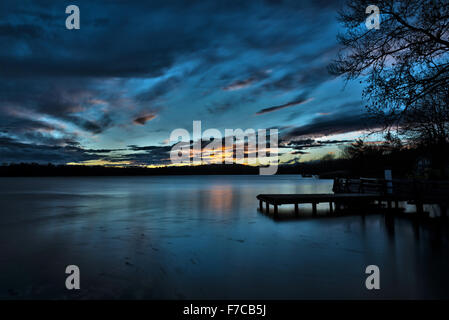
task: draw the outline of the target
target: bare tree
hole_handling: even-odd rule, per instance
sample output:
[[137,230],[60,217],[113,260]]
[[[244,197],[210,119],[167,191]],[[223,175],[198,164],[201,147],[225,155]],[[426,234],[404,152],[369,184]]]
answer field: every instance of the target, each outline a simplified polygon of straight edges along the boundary
[[444,146],[449,139],[449,88],[441,88],[435,92],[419,99],[416,104],[411,106],[404,116],[398,130],[408,137],[411,141],[415,141],[422,144]]
[[[440,125],[443,114],[447,114],[447,100],[442,100],[441,88],[449,88],[449,6],[446,0],[386,0],[376,4],[380,9],[380,29],[368,29],[365,25],[366,16],[365,9],[374,2],[370,0],[348,0],[345,8],[338,14],[346,30],[338,36],[343,48],[338,57],[330,67],[332,73],[345,76],[349,80],[358,78],[367,83],[363,95],[368,101],[367,111],[383,124],[383,129],[387,131],[402,126],[402,133],[408,129],[421,137]],[[419,128],[412,126],[419,123]],[[434,136],[435,131],[428,136]]]

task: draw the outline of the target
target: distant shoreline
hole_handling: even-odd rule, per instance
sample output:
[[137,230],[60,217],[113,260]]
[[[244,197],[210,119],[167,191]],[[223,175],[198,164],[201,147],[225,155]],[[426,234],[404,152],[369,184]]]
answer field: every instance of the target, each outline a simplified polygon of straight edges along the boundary
[[[0,177],[41,177],[72,176],[160,176],[183,175],[259,175],[259,167],[253,167],[242,165],[212,165],[194,166],[149,168],[141,167],[118,167],[96,166],[51,165],[28,164],[14,164],[8,165],[0,166]],[[292,168],[289,169],[283,168],[279,174],[298,174],[300,173]]]
[[[131,167],[88,166],[63,165],[28,163],[21,163],[19,164],[7,164],[0,166],[0,177],[65,177],[88,176],[92,177],[97,176],[101,177],[106,176],[151,176],[198,175],[260,175],[259,167],[237,164],[216,164],[196,166],[179,166],[148,168],[135,166]],[[381,163],[377,166],[368,165],[359,168],[353,161],[345,159],[332,159],[279,165],[276,175],[292,174],[301,175],[316,175],[323,179],[330,179],[340,177],[375,177],[382,178],[384,175],[385,165]],[[393,168],[396,178],[405,174],[399,170],[402,168]]]

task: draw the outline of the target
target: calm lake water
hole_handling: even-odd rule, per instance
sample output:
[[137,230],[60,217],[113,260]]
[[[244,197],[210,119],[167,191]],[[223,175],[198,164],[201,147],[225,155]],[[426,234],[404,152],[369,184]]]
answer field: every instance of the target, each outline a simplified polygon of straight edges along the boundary
[[[168,177],[0,178],[0,299],[89,299],[108,298],[145,299],[214,299],[229,298],[270,299],[331,299],[449,298],[449,241],[447,225],[430,221],[418,222],[408,218],[396,218],[388,224],[382,214],[293,219],[276,221],[258,211],[257,193],[331,193],[332,181],[301,179],[297,176],[178,176]],[[65,267],[72,264],[79,266],[81,273],[81,291],[65,290]],[[368,291],[365,287],[365,267],[372,264],[379,265],[381,290]],[[280,214],[290,214],[291,208],[282,206]],[[325,214],[327,209],[325,204],[318,213]]]

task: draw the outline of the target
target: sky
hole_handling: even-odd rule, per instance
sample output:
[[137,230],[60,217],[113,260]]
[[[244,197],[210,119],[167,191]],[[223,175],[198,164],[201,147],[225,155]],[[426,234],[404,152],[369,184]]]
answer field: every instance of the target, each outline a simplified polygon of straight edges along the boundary
[[[330,75],[326,69],[338,52],[337,34],[343,31],[337,21],[338,10],[342,8],[342,2],[325,0],[206,1],[164,0],[138,1],[31,1],[1,0],[0,5],[0,163],[30,162],[64,164],[141,165],[166,165],[173,142],[168,139],[174,129],[183,128],[191,132],[194,119],[201,121],[203,129],[254,129],[275,128],[279,129],[281,160],[285,163],[317,159],[329,153],[336,154],[343,144],[364,135],[374,124],[365,119],[362,86],[358,81],[346,83],[342,78]],[[76,4],[80,10],[80,30],[66,30],[66,6]]]

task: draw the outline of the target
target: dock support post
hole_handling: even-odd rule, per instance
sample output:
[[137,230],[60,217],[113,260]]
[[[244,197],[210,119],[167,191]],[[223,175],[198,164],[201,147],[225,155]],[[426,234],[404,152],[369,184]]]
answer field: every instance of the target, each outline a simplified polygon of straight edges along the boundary
[[398,209],[399,209],[399,201],[397,200],[395,200],[395,208]]
[[274,216],[277,217],[278,215],[278,205],[276,204],[274,204]]
[[266,213],[269,214],[269,204],[267,200],[266,203]]
[[440,215],[441,217],[446,218],[447,216],[447,206],[443,204],[439,204],[440,211]]
[[313,215],[316,215],[317,213],[317,205],[314,201],[314,203],[312,203],[313,213]]
[[422,214],[424,211],[423,204],[418,202],[416,204],[416,210],[418,214]]
[[332,202],[329,202],[330,213],[333,213],[333,206]]
[[261,200],[259,200],[259,208],[262,213],[263,211],[263,201]]
[[295,215],[298,216],[299,214],[299,207],[298,203],[295,203]]

